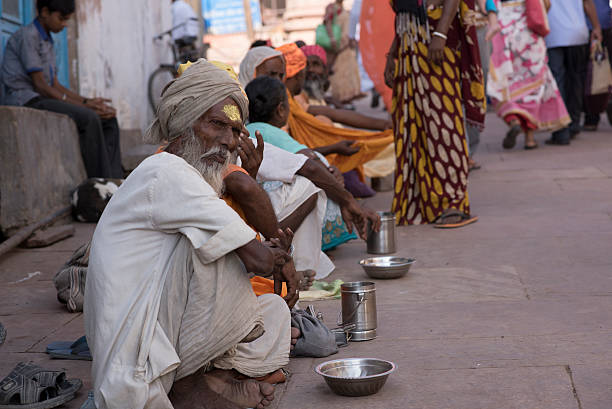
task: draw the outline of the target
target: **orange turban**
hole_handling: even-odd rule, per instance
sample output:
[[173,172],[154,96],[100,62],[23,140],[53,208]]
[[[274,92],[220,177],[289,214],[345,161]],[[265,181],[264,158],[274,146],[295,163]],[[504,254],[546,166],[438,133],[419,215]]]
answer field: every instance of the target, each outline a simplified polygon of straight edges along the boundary
[[294,43],[290,43],[281,46],[276,49],[281,52],[282,52],[286,62],[286,78],[290,78],[295,76],[301,71],[306,68],[307,62],[307,58],[299,47]]

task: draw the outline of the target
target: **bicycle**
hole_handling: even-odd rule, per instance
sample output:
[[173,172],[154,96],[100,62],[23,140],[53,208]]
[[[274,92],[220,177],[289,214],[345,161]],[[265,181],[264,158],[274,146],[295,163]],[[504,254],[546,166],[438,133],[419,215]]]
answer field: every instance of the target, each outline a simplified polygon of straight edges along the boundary
[[196,47],[194,43],[185,44],[179,45],[174,42],[171,37],[173,31],[187,24],[188,20],[162,33],[157,35],[153,38],[154,42],[160,41],[166,36],[170,36],[168,43],[172,51],[173,59],[174,63],[170,64],[166,63],[162,63],[149,77],[148,82],[148,95],[149,103],[153,111],[156,112],[159,101],[161,98],[161,93],[165,87],[170,81],[178,76],[177,68],[179,64],[182,64],[188,61],[194,62],[201,58],[206,58],[206,54],[209,44],[207,43],[202,44],[202,47]]

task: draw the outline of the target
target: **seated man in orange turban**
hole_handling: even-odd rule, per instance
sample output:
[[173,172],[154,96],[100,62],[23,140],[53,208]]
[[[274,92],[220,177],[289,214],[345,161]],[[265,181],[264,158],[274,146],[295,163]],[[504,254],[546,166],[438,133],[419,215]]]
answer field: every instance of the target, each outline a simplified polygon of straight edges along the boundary
[[[314,116],[321,121],[330,125],[337,123],[356,128],[375,130],[381,130],[390,129],[392,125],[391,121],[368,116],[346,109],[340,109],[322,104],[311,104],[307,95],[300,91],[294,95],[295,99],[302,107],[305,111]],[[300,49],[293,42],[276,48],[282,52],[286,63],[286,79],[294,77],[307,68],[307,61],[304,49],[311,54],[315,52],[317,46],[305,46]],[[268,75],[265,71],[265,66],[258,70],[258,75]]]

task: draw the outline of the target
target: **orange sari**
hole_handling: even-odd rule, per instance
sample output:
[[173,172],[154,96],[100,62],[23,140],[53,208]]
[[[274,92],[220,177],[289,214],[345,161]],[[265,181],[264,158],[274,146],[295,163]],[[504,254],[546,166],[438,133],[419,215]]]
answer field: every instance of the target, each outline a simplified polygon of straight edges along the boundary
[[352,140],[357,141],[356,146],[360,146],[360,151],[354,155],[348,156],[333,154],[326,158],[343,173],[360,167],[365,163],[373,159],[389,145],[394,142],[392,129],[380,132],[375,132],[336,127],[319,121],[312,115],[306,112],[293,97],[289,94],[290,113],[288,121],[290,135],[299,142],[313,149],[317,147],[329,145],[345,140]]

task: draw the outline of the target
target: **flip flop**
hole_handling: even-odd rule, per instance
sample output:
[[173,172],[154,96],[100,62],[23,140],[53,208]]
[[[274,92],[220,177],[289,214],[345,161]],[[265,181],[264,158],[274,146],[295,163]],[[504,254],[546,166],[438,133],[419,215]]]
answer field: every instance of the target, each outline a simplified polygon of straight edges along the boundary
[[82,387],[82,381],[78,379],[66,379],[66,372],[46,370],[30,362],[20,362],[0,383],[0,409],[50,409],[64,404],[73,399],[76,392]]
[[540,146],[536,143],[535,145],[525,145],[524,148],[526,150],[533,150],[538,148]]
[[48,345],[46,349],[47,354],[49,354],[51,358],[58,359],[85,360],[91,361],[92,357],[87,342],[86,337],[82,336],[74,342],[64,341],[53,342]]
[[[479,220],[477,216],[470,216],[458,210],[453,209],[444,213],[437,217],[434,221],[434,228],[446,229],[457,228],[465,226],[474,223]],[[457,223],[444,223],[443,220],[449,217],[453,217],[458,215],[461,219],[461,221]]]
[[94,395],[93,391],[89,391],[88,394],[86,401],[81,405],[80,409],[96,409],[95,404]]
[[506,135],[506,136],[503,141],[502,145],[504,149],[512,149],[515,145],[517,136],[521,133],[522,129],[520,125],[513,125],[509,130]]

